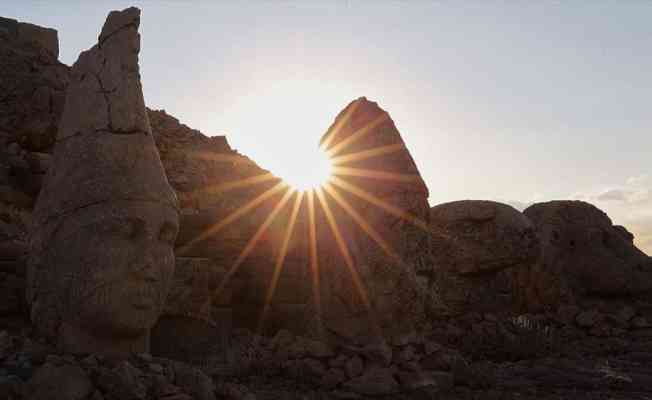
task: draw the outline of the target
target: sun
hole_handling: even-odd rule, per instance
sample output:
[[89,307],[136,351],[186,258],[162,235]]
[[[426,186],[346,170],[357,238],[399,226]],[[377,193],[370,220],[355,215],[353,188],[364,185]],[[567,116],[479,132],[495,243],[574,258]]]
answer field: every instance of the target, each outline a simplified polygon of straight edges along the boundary
[[299,154],[299,150],[294,150],[284,156],[282,161],[279,166],[270,172],[279,177],[292,188],[300,192],[309,191],[320,187],[331,179],[332,173],[332,164],[330,158],[323,150],[316,148],[316,149],[307,151],[303,149]]

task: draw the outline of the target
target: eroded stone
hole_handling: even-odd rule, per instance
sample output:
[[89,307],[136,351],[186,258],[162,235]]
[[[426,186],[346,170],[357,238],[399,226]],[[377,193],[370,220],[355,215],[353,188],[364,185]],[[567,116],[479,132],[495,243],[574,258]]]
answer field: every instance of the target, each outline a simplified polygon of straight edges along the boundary
[[178,211],[176,197],[168,183],[150,130],[143,99],[138,66],[139,38],[138,29],[139,10],[132,8],[108,15],[106,26],[123,26],[101,43],[82,53],[74,66],[52,161],[34,211],[35,229],[32,234],[28,281],[28,291],[32,320],[41,333],[57,343],[65,352],[94,352],[119,356],[134,352],[149,352],[149,332],[162,310],[174,269],[173,246],[178,229]]

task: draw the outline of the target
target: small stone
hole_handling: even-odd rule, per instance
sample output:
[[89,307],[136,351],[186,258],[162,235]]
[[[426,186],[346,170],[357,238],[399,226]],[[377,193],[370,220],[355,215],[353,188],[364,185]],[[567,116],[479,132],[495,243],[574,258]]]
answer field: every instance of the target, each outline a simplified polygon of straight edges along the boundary
[[362,397],[361,396],[355,393],[349,391],[335,390],[330,393],[331,397],[335,399],[342,400],[352,400],[359,399]]
[[397,352],[396,356],[394,358],[394,362],[398,364],[413,360],[416,356],[414,347],[410,346],[408,346],[403,349]]
[[326,369],[321,361],[314,359],[309,359],[302,360],[303,366],[307,375],[312,378],[317,378],[321,379],[324,374],[326,373]]
[[327,389],[332,389],[334,388],[346,380],[346,375],[341,369],[337,368],[330,368],[323,376],[320,383],[321,386]]
[[341,354],[334,358],[329,361],[329,366],[334,367],[342,367],[346,363],[349,358],[345,355]]
[[362,374],[363,370],[363,363],[362,359],[358,356],[354,356],[346,361],[344,366],[346,374],[349,378],[354,378]]
[[406,346],[410,344],[415,344],[418,342],[418,338],[416,332],[412,331],[410,331],[410,332],[399,335],[393,338],[392,343],[393,346]]
[[323,358],[332,357],[334,354],[330,347],[324,343],[320,341],[305,339],[304,342],[304,347],[307,355],[316,358]]
[[639,329],[648,328],[651,326],[650,324],[645,317],[639,316],[632,318],[631,322],[631,326],[636,329]]
[[398,382],[396,381],[390,368],[373,368],[368,370],[361,376],[344,383],[344,386],[348,389],[360,394],[373,396],[384,395],[389,395],[397,392],[399,387]]
[[160,364],[152,363],[150,364],[149,365],[149,369],[154,372],[160,374],[164,372],[164,368]]
[[484,320],[490,322],[497,322],[498,320],[498,319],[494,314],[488,313],[486,314],[484,314]]
[[141,382],[139,378],[141,374],[139,370],[134,367],[127,361],[124,361],[111,370],[103,367],[98,368],[98,375],[95,381],[98,386],[106,393],[110,393],[112,397],[120,399],[144,399],[146,394],[146,389]]
[[45,360],[47,362],[45,363],[50,363],[55,365],[59,365],[63,363],[62,359],[58,356],[53,354],[50,355],[48,355]]
[[421,369],[420,365],[418,362],[414,361],[410,361],[408,362],[402,363],[399,365],[401,369],[408,371],[414,371],[412,372],[420,371]]
[[21,148],[19,144],[15,142],[13,142],[8,145],[6,149],[7,154],[16,156],[20,154],[21,150]]
[[421,360],[421,365],[424,369],[431,370],[449,371],[461,358],[459,354],[453,351],[441,351],[432,354],[428,356]]
[[594,310],[586,311],[579,313],[576,317],[576,322],[580,327],[585,328],[590,328],[592,327],[602,320],[602,315],[598,311]]
[[370,362],[377,363],[383,366],[386,366],[390,364],[392,360],[392,350],[384,341],[367,344],[362,350],[362,353],[365,359]]
[[630,321],[636,314],[636,312],[633,307],[629,306],[624,306],[618,313],[618,318],[624,321]]
[[426,355],[430,355],[441,350],[442,346],[439,344],[435,342],[431,341],[426,341],[424,345],[424,351]]
[[271,342],[271,347],[274,349],[285,348],[290,346],[295,340],[295,335],[291,332],[285,329],[281,329],[275,335]]
[[87,368],[93,368],[98,366],[99,364],[98,358],[94,355],[90,355],[86,357],[80,362]]
[[408,390],[415,390],[427,387],[435,387],[442,391],[452,388],[454,381],[453,374],[442,372],[429,371],[427,372],[421,371],[419,372],[398,372],[398,378],[402,386]]
[[287,357],[295,359],[305,356],[306,352],[306,347],[305,349],[304,341],[300,338],[296,338],[298,339],[286,347],[280,347],[287,351]]
[[178,362],[173,363],[175,374],[175,384],[179,386],[194,397],[197,400],[215,400],[214,389],[214,384],[211,378],[210,378],[200,370],[189,365]]
[[57,399],[64,400],[81,400],[85,399],[92,394],[94,388],[88,376],[79,366],[66,364],[61,366],[47,363],[40,367],[36,372],[28,384],[29,399],[34,400],[50,400],[55,394]]

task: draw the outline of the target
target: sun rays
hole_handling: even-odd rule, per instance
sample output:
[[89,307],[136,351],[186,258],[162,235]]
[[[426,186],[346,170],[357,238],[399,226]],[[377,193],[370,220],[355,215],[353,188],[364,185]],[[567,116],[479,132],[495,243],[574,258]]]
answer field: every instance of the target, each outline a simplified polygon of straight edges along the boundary
[[[281,243],[274,259],[270,261],[273,266],[256,322],[257,332],[263,332],[274,303],[274,299],[293,237],[298,234],[296,227],[299,219],[308,225],[306,242],[308,257],[305,266],[310,275],[310,296],[316,323],[315,328],[320,335],[323,331],[322,274],[319,258],[320,241],[327,240],[332,241],[337,249],[346,272],[350,276],[354,291],[361,304],[366,310],[375,334],[379,334],[379,328],[370,297],[338,220],[338,215],[347,216],[389,258],[396,262],[397,267],[406,267],[400,256],[378,229],[387,227],[374,227],[365,217],[366,213],[349,200],[354,198],[362,200],[361,205],[369,204],[384,213],[398,218],[421,229],[425,232],[430,232],[427,222],[415,215],[372,193],[366,184],[361,186],[357,183],[360,179],[371,182],[372,187],[382,182],[397,184],[423,183],[418,174],[408,174],[362,166],[358,163],[407,151],[403,143],[386,144],[350,151],[355,143],[360,143],[367,134],[392,119],[384,112],[370,119],[368,123],[343,138],[337,138],[359,106],[355,101],[334,123],[318,148],[323,158],[314,162],[324,162],[315,176],[308,176],[308,180],[281,180],[248,201],[176,250],[182,254],[192,246],[224,230],[230,225],[269,201],[277,201],[229,267],[217,290],[218,295],[226,288],[233,277],[244,264],[276,219],[283,213],[284,217],[275,226],[282,225]],[[271,172],[224,183],[205,189],[208,193],[217,194],[272,182],[277,179]],[[319,224],[324,224],[329,229],[317,230]],[[272,200],[275,195],[282,196],[277,200]],[[333,206],[337,207],[338,213],[334,212]]]

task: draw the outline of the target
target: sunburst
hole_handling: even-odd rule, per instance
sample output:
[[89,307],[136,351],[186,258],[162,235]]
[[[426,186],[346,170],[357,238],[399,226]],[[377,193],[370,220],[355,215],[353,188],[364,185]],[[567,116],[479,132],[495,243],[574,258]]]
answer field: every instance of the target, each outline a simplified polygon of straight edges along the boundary
[[[348,178],[379,180],[402,183],[418,182],[421,178],[416,174],[402,174],[381,170],[352,167],[353,163],[406,150],[404,144],[381,145],[374,148],[343,154],[345,150],[381,124],[389,120],[389,116],[384,112],[345,138],[335,142],[335,138],[357,108],[356,101],[334,125],[320,144],[313,166],[299,166],[302,170],[280,175],[284,179],[252,199],[178,249],[182,253],[196,243],[206,239],[258,207],[274,195],[284,190],[285,192],[246,244],[220,284],[218,294],[224,290],[230,280],[254,249],[273,221],[295,195],[289,218],[283,236],[281,247],[274,261],[273,270],[257,324],[257,331],[262,332],[270,310],[298,217],[304,198],[307,204],[309,260],[313,303],[319,333],[323,333],[321,289],[316,210],[320,208],[348,273],[351,277],[356,292],[367,310],[374,333],[380,334],[378,324],[372,308],[368,292],[355,264],[330,204],[331,200],[349,216],[362,231],[389,257],[405,268],[405,264],[396,250],[391,245],[342,194],[345,192],[389,214],[432,234],[427,223],[418,217],[384,200],[364,189]],[[205,189],[213,194],[261,184],[277,178],[271,173],[264,173],[256,176],[229,182]]]

